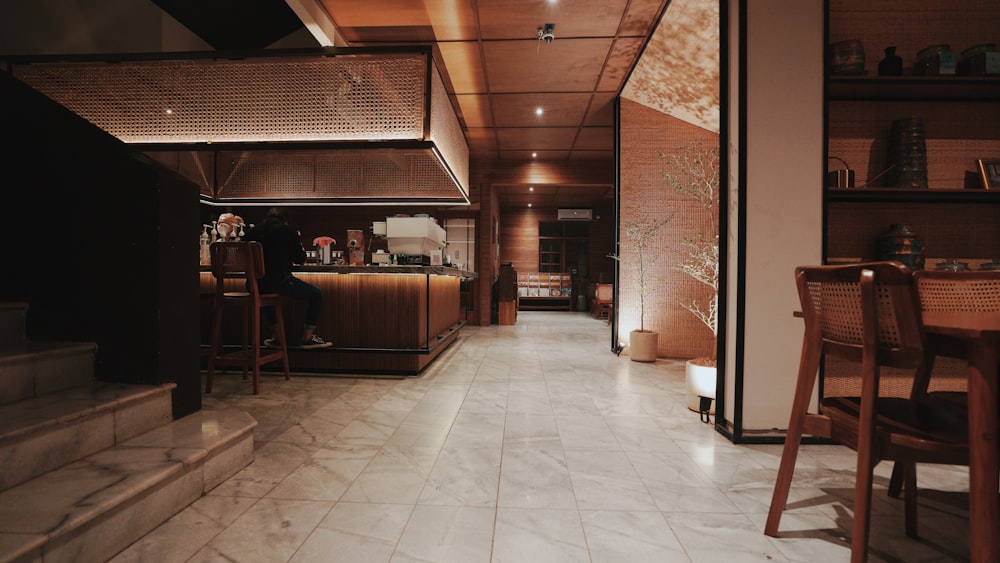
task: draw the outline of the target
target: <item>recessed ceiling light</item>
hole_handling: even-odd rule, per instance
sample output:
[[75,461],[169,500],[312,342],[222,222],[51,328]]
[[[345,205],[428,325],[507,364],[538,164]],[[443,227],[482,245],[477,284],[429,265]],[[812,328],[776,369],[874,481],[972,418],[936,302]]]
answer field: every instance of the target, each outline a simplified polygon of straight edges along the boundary
[[528,206],[529,208],[533,206],[532,205],[531,203],[528,203]]
[[540,116],[543,115],[544,111],[542,107],[538,107],[535,111],[536,115]]
[[532,158],[536,158],[537,157],[537,153],[535,152],[532,153]]
[[532,185],[530,188],[529,186],[529,191],[534,191],[532,190],[534,189]]
[[167,108],[166,107],[165,112],[167,115],[171,115],[173,112],[171,108]]

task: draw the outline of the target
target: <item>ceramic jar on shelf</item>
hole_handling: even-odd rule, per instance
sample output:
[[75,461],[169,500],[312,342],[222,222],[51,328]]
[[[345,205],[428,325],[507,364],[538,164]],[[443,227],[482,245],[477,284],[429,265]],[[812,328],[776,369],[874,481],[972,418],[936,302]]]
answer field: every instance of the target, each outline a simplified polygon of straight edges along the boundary
[[984,43],[972,46],[962,51],[961,56],[956,65],[956,74],[963,75],[981,76],[990,75],[1000,75],[1000,52],[995,43]]
[[938,44],[929,46],[919,51],[917,55],[917,59],[914,65],[913,72],[913,76],[927,76],[954,75],[956,71],[956,60],[955,55],[948,44]]
[[841,76],[860,76],[865,75],[865,51],[861,41],[855,40],[837,41],[829,46],[829,71],[832,75]]
[[925,262],[925,244],[918,234],[914,232],[909,223],[891,224],[888,231],[880,236],[878,241],[879,255],[879,260],[895,260],[903,263],[912,269],[923,269]]
[[921,118],[914,117],[893,120],[888,139],[886,183],[886,187],[911,188],[927,188],[927,162],[924,124]]

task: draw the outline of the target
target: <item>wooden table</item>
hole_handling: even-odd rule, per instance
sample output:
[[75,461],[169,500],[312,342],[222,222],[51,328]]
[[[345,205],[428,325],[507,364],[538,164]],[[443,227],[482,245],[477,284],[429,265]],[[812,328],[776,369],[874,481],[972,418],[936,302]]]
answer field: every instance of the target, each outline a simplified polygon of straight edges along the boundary
[[1000,338],[1000,324],[994,315],[959,314],[923,311],[922,316],[928,338],[928,346],[932,352],[942,351],[942,355],[954,355],[956,344],[964,348],[968,366],[969,471],[970,479],[969,508],[970,530],[970,560],[975,563],[996,563],[998,559],[998,455],[998,384],[997,380],[998,360],[998,342]]
[[997,343],[1000,339],[1000,330],[987,330],[931,324],[925,320],[924,325],[932,352],[936,349],[935,342],[942,342],[937,338],[956,339],[965,344],[966,356],[969,363],[969,542],[970,562],[995,563],[998,559],[997,536],[997,484],[1000,474],[998,460],[997,421]]

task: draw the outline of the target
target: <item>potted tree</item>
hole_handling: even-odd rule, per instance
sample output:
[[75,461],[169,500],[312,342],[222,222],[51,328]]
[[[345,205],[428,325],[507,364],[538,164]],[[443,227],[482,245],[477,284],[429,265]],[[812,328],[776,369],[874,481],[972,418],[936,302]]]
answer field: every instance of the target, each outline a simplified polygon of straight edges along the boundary
[[681,147],[669,155],[660,154],[669,160],[670,165],[663,175],[665,182],[683,195],[690,196],[703,211],[704,215],[695,231],[684,240],[686,258],[676,267],[710,290],[680,302],[682,306],[696,316],[712,332],[713,345],[709,356],[691,359],[686,364],[687,405],[690,410],[702,411],[700,397],[715,398],[717,375],[716,347],[718,326],[719,239],[718,217],[719,195],[719,156],[718,147],[693,144]]
[[[629,356],[632,361],[653,362],[657,359],[658,333],[645,328],[644,321],[645,301],[649,291],[655,282],[654,276],[646,265],[647,250],[657,231],[670,220],[669,216],[665,217],[640,219],[628,222],[624,225],[624,235],[623,242],[631,246],[630,255],[634,255],[634,259],[624,263],[629,267],[624,271],[636,288],[639,296],[639,328],[631,331],[629,341]],[[622,263],[621,255],[615,255],[611,257]]]

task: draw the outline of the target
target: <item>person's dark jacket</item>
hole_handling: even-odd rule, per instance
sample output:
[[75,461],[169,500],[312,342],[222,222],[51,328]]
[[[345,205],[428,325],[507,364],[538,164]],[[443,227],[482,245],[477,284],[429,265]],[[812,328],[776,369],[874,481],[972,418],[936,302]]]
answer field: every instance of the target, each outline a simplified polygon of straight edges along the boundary
[[305,263],[306,254],[301,242],[299,233],[286,223],[275,217],[268,217],[261,223],[257,225],[247,233],[246,240],[261,242],[263,249],[265,268],[265,275],[261,282],[261,287],[266,289],[275,287],[291,275],[293,265]]

